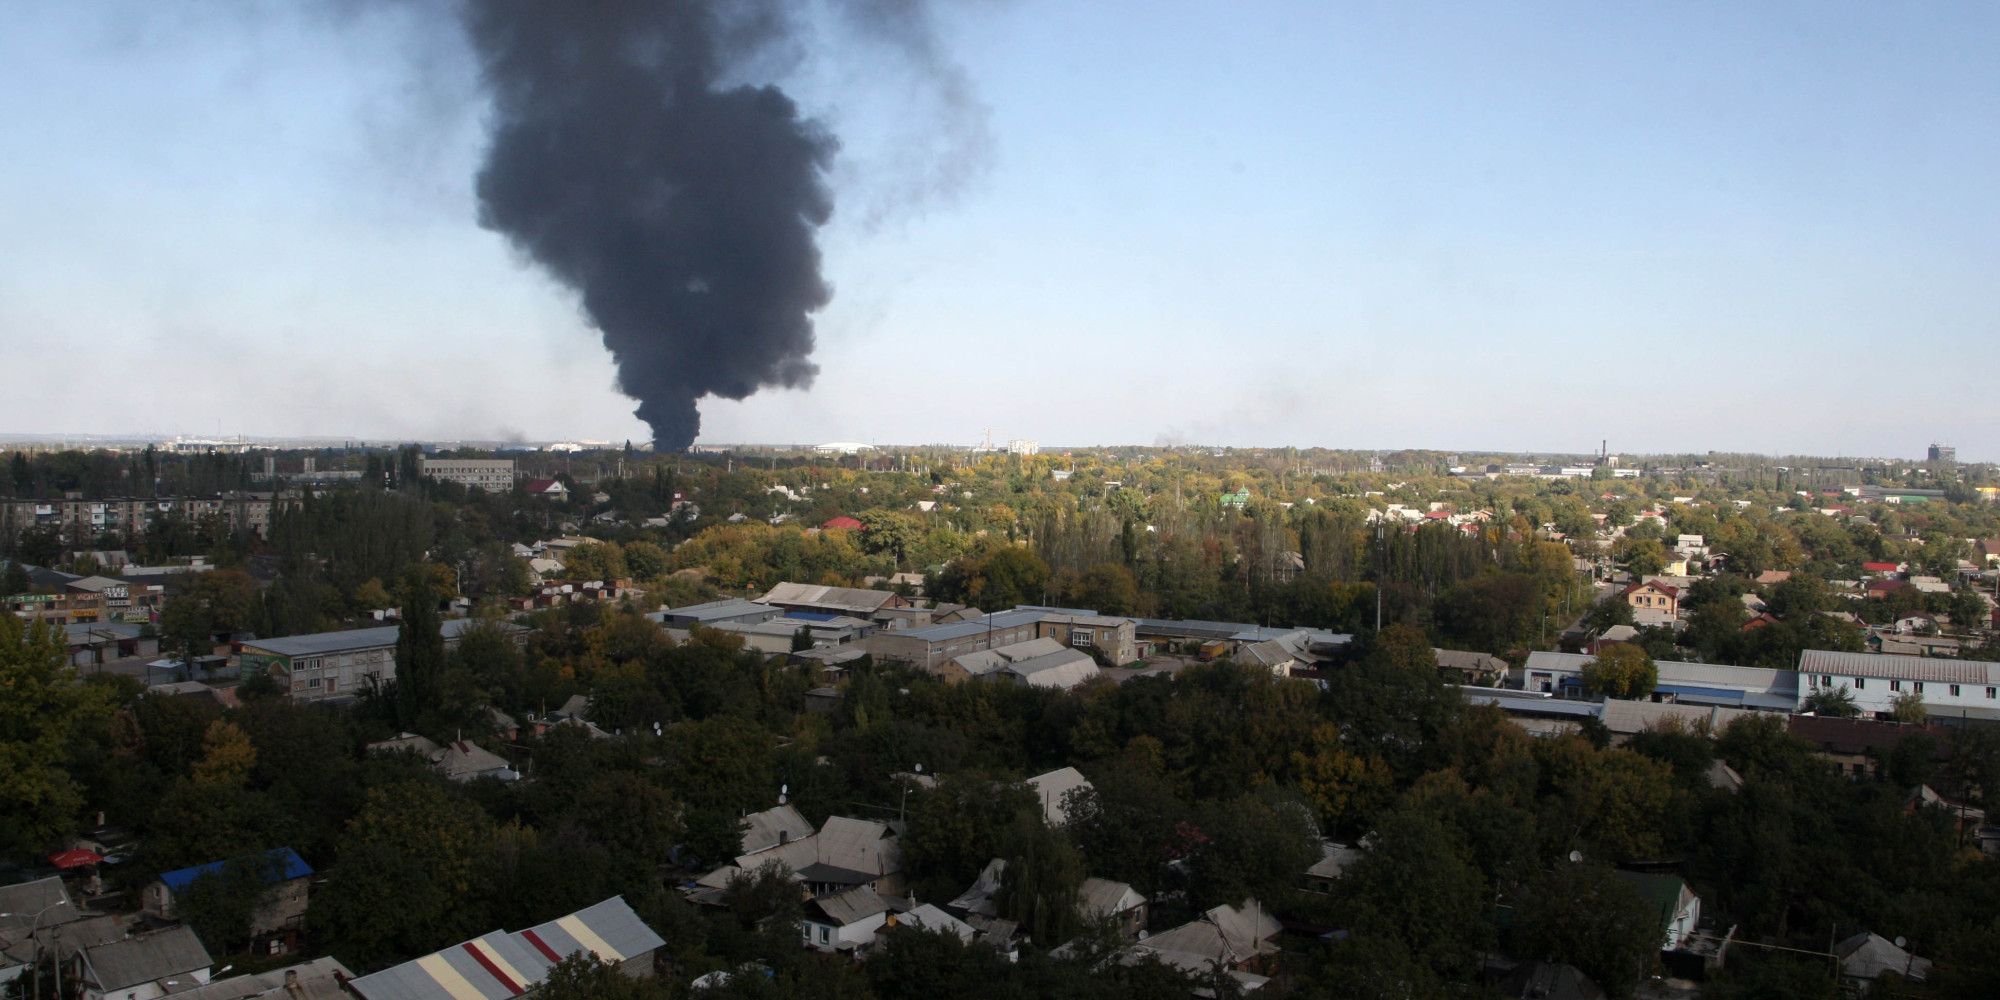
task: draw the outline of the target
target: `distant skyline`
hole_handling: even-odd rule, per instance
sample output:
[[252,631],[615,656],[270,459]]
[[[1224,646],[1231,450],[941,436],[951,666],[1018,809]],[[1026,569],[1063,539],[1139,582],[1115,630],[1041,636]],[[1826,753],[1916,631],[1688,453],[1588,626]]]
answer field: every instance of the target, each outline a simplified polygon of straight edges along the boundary
[[[868,54],[828,44],[775,78],[841,135],[834,219],[821,240],[835,300],[819,317],[816,388],[703,404],[703,442],[978,441],[983,433],[1073,446],[1158,443],[1586,454],[1607,436],[1618,453],[1740,452],[1921,458],[1931,441],[1956,445],[1962,462],[1998,460],[2000,201],[1999,9],[1828,3],[1735,5],[1053,3],[941,4],[943,42],[986,109],[986,155],[943,180],[897,152],[924,141],[904,119],[903,82],[872,72]],[[0,205],[1,434],[125,433],[503,440],[644,439],[602,348],[564,292],[478,225],[471,183],[484,140],[469,56],[418,25],[417,5],[22,4],[0,39]]]

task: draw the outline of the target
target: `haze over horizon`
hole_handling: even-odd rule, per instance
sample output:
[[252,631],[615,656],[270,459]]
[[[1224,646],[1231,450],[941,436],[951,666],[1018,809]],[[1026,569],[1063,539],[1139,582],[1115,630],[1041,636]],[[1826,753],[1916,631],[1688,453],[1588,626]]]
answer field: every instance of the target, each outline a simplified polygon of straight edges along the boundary
[[[1902,11],[1856,3],[1654,8],[1548,3],[1513,6],[1066,4],[940,5],[939,39],[986,110],[983,154],[947,178],[912,167],[897,151],[927,141],[904,116],[912,81],[876,70],[865,42],[833,36],[764,69],[842,138],[830,178],[836,209],[819,242],[834,299],[818,316],[815,387],[702,403],[702,442],[978,441],[984,431],[1045,442],[1588,451],[1608,435],[1614,451],[1919,456],[1932,440],[1957,444],[1962,462],[2000,459],[1993,409],[2000,219],[2000,82],[1990,70],[2000,10]],[[622,440],[648,437],[573,297],[480,226],[473,179],[487,142],[472,53],[419,29],[409,6],[27,4],[0,41],[0,123],[14,140],[0,163],[0,347],[14,375],[0,401],[0,432]]]

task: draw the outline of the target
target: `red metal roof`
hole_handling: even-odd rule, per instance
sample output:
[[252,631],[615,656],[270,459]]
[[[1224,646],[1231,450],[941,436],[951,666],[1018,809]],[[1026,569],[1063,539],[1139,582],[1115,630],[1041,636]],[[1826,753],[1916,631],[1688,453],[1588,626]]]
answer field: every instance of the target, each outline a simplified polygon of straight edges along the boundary
[[827,529],[865,530],[865,526],[857,519],[843,515],[832,518],[822,523],[821,527]]

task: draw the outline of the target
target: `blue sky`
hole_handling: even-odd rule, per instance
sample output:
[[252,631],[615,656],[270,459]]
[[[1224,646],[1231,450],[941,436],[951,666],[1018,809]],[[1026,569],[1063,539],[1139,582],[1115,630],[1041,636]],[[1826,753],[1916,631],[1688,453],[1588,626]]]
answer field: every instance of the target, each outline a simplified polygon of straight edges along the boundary
[[[1020,1],[941,6],[941,33],[986,108],[983,155],[938,186],[937,135],[965,131],[866,46],[825,33],[780,80],[842,136],[835,221],[821,235],[836,301],[820,316],[816,388],[704,405],[704,442],[974,442],[985,431],[1057,444],[1156,443],[1559,450],[1722,450],[1907,456],[1947,439],[1968,459],[2000,459],[1994,416],[2000,249],[1999,13],[1979,5],[1065,3]],[[481,106],[465,52],[397,5],[303,14],[293,4],[43,4],[16,8],[0,54],[0,356],[8,360],[0,430],[639,439],[645,434],[570,296],[477,226],[471,179],[482,149]]]

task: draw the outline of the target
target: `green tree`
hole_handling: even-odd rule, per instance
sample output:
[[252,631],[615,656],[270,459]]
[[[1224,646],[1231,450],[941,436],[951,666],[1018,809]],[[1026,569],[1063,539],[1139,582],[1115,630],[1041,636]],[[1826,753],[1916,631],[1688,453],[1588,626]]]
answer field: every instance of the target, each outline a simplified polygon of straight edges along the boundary
[[1663,936],[1660,914],[1642,897],[1634,885],[1607,866],[1559,861],[1553,869],[1536,874],[1522,887],[1513,918],[1513,955],[1566,963],[1583,971],[1615,998],[1627,997],[1656,965]]
[[1142,600],[1136,579],[1130,570],[1123,565],[1115,563],[1104,563],[1093,567],[1083,573],[1070,600],[1082,607],[1093,609],[1104,615],[1117,616],[1135,614],[1140,610]]
[[1388,815],[1378,826],[1377,847],[1364,855],[1337,884],[1350,911],[1350,926],[1367,928],[1370,935],[1394,939],[1418,964],[1442,976],[1468,976],[1479,951],[1489,943],[1492,931],[1486,915],[1490,905],[1489,889],[1459,835],[1441,820],[1420,810],[1404,810]]
[[442,701],[442,677],[445,666],[445,653],[437,609],[438,596],[430,581],[412,573],[407,577],[402,590],[402,622],[395,649],[396,675],[396,707],[399,724],[407,731],[415,731],[435,714]]
[[1926,721],[1928,713],[1922,695],[1912,691],[1895,694],[1891,700],[1890,716],[1894,721],[1907,724],[1920,725]]
[[1581,675],[1586,688],[1591,693],[1619,699],[1636,699],[1650,693],[1658,683],[1658,671],[1651,657],[1640,646],[1621,642],[1603,646],[1591,663],[1585,665]]
[[0,853],[17,856],[33,851],[72,829],[76,815],[83,805],[83,791],[69,774],[69,747],[85,730],[110,715],[111,706],[94,699],[91,689],[78,686],[60,631],[41,624],[30,624],[10,614],[0,614]]
[[1811,691],[1803,705],[1803,711],[1821,716],[1840,718],[1855,718],[1861,713],[1852,691],[1844,683],[1835,687],[1824,687]]
[[240,785],[247,780],[257,761],[257,751],[243,731],[227,721],[216,719],[207,729],[204,739],[202,758],[191,767],[193,780],[200,783]]
[[1079,892],[1086,873],[1081,855],[1062,832],[1047,825],[1035,810],[1018,811],[1006,836],[1007,862],[997,903],[1002,917],[1016,921],[1032,940],[1048,948],[1072,938],[1078,927]]
[[31,590],[32,582],[25,565],[20,559],[9,560],[4,577],[0,577],[0,596],[9,596],[25,594]]
[[494,876],[495,843],[493,827],[483,810],[443,784],[424,775],[370,790],[360,810],[340,839],[336,861],[325,889],[317,892],[308,918],[332,948],[350,962],[364,965],[386,957],[427,952],[487,930],[486,894]]
[[672,557],[667,551],[652,543],[643,541],[634,541],[623,546],[623,557],[631,576],[640,580],[650,580],[665,576],[672,570]]
[[888,555],[900,567],[908,564],[912,553],[923,543],[926,533],[924,523],[911,513],[879,509],[862,511],[857,518],[865,526],[860,541],[865,552]]
[[603,961],[594,955],[578,952],[565,957],[549,969],[543,980],[533,991],[537,1000],[670,1000],[674,991],[667,982],[650,978],[633,978],[618,967]]

